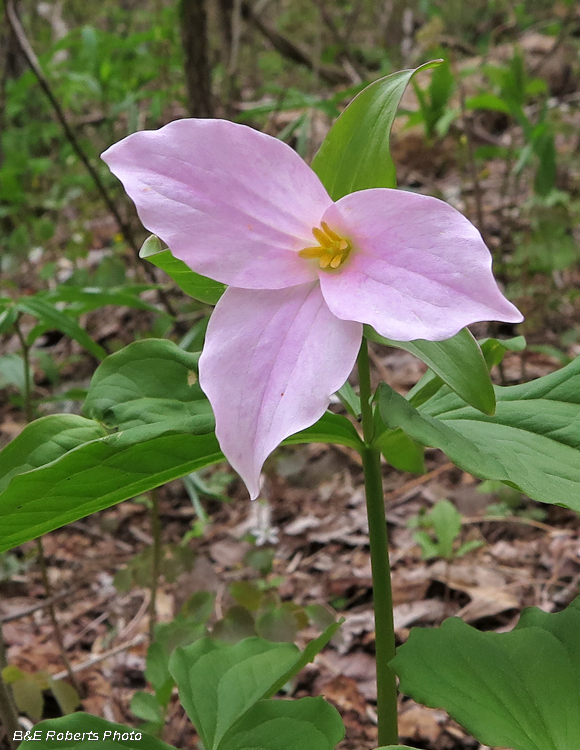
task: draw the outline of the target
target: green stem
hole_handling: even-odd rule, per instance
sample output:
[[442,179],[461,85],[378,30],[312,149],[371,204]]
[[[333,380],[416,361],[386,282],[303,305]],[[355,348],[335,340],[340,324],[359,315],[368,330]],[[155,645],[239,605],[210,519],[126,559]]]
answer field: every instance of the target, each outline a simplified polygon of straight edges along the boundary
[[25,417],[27,424],[33,420],[33,413],[31,397],[31,378],[30,357],[29,353],[30,347],[27,343],[22,331],[19,320],[16,320],[15,329],[21,345],[24,368],[24,387],[23,396]]
[[379,451],[371,447],[374,430],[373,415],[371,401],[372,396],[367,341],[363,339],[358,359],[362,422],[365,445],[362,455],[369,530],[375,621],[375,632],[377,675],[377,692],[378,738],[380,746],[398,744],[397,711],[397,688],[395,675],[388,663],[395,655],[395,639],[393,617],[393,606],[386,520],[381,467],[381,456]]

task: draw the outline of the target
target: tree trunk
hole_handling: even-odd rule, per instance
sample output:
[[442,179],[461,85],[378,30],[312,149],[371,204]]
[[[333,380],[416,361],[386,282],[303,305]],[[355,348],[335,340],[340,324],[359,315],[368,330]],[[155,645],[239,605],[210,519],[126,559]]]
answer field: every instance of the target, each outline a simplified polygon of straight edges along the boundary
[[179,0],[179,5],[182,42],[185,60],[185,73],[189,110],[191,117],[204,118],[212,117],[213,113],[211,94],[211,74],[208,56],[207,19],[205,0]]

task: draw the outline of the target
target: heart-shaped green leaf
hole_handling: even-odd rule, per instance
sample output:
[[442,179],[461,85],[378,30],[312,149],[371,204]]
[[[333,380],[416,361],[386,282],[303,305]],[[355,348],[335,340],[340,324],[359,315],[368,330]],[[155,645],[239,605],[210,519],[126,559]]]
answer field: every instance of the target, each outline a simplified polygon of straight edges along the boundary
[[219,750],[332,750],[344,735],[344,725],[337,710],[320,697],[289,701],[283,700],[262,700],[252,706],[219,745]]
[[169,421],[174,429],[190,429],[181,422],[190,423],[192,417],[205,417],[206,431],[213,430],[213,423],[211,407],[196,381],[198,354],[185,351],[169,340],[147,339],[135,342],[108,357],[95,371],[83,409],[86,415],[111,427],[126,429],[144,425]]
[[202,639],[185,648],[177,648],[170,660],[170,670],[178,686],[181,702],[203,740],[206,750],[216,750],[225,734],[240,717],[262,698],[299,657],[299,650],[292,644],[276,644],[254,637],[244,640],[232,646],[222,646],[209,639]]
[[401,647],[391,665],[400,678],[401,690],[426,706],[443,708],[481,742],[491,746],[511,747],[515,750],[577,750],[580,736],[580,651],[578,635],[580,631],[580,611],[577,599],[574,604],[558,614],[548,614],[534,608],[525,610],[518,625],[512,632],[500,634],[479,631],[456,618],[449,619],[438,629],[412,628],[408,642]]

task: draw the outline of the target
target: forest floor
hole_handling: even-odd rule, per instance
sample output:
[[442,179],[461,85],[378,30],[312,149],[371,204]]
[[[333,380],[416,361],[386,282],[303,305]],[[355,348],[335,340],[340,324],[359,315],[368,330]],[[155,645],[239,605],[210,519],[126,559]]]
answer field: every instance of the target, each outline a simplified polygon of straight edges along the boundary
[[[246,562],[248,530],[259,528],[276,543],[272,570],[267,579],[282,599],[299,605],[320,604],[344,619],[339,635],[296,679],[288,696],[323,695],[338,708],[346,723],[346,737],[339,750],[369,750],[377,745],[372,589],[367,526],[360,457],[348,448],[317,445],[280,448],[267,466],[262,505],[250,503],[243,485],[220,466],[205,473],[206,484],[220,484],[229,501],[203,500],[210,520],[202,536],[187,543],[195,552],[195,562],[172,583],[162,580],[156,597],[159,622],[170,621],[193,593],[206,590],[215,594],[213,621],[220,619],[232,604],[230,583],[261,578]],[[560,610],[576,596],[580,579],[580,519],[568,510],[519,498],[506,516],[485,517],[488,507],[499,502],[496,487],[481,493],[479,480],[453,466],[439,450],[426,450],[427,474],[418,477],[384,466],[383,473],[391,549],[397,642],[404,643],[412,625],[435,626],[448,616],[458,616],[481,629],[503,632],[512,629],[523,607],[538,606],[547,611]],[[67,652],[83,687],[83,710],[127,725],[139,724],[129,707],[134,690],[147,688],[143,673],[148,642],[150,589],[136,584],[123,594],[113,585],[116,574],[152,542],[149,512],[144,502],[131,500],[44,536],[43,541],[48,577]],[[46,604],[46,590],[36,558],[34,541],[18,551],[19,571],[2,581],[0,610],[9,663],[27,672],[63,673],[64,665]],[[524,281],[535,290],[516,299],[531,322],[521,330],[538,349],[507,353],[502,369],[493,371],[494,382],[509,385],[530,380],[557,369],[563,362],[545,348],[559,345],[561,333],[580,325],[578,301],[552,305],[567,290],[580,288],[580,271],[573,265],[551,276],[539,275]],[[466,178],[447,140],[430,147],[413,130],[396,135],[393,150],[401,185],[446,196],[473,217],[476,211],[474,190],[465,187]],[[455,560],[424,560],[409,522],[442,498],[450,499],[463,516],[461,542],[479,540],[482,546]],[[400,741],[431,750],[479,750],[483,749],[442,711],[422,707],[403,697],[400,706]],[[163,544],[179,544],[197,517],[180,480],[158,491]],[[377,346],[372,349],[373,376],[405,394],[422,375],[426,367],[409,353]],[[107,308],[90,314],[85,324],[97,340],[132,340],[148,313]],[[498,161],[481,179],[484,232],[496,256],[505,245],[504,228],[498,224],[498,194],[503,168]],[[195,747],[195,735],[174,695],[169,711],[163,739],[179,748]],[[7,402],[0,411],[2,438],[5,443],[24,427],[23,414]],[[65,387],[86,383],[93,365],[81,359],[64,371]],[[105,219],[95,220],[94,251],[101,252],[115,231]],[[476,335],[513,335],[521,331],[482,325],[473,327]],[[77,346],[62,338],[52,346],[53,353],[74,354]],[[299,631],[298,642],[302,645],[320,632],[309,626]],[[578,148],[574,138],[560,144],[561,153]],[[573,357],[580,353],[579,344],[571,343],[563,354]],[[57,715],[56,703],[46,702],[45,717]],[[285,115],[267,126],[274,131],[283,127]]]

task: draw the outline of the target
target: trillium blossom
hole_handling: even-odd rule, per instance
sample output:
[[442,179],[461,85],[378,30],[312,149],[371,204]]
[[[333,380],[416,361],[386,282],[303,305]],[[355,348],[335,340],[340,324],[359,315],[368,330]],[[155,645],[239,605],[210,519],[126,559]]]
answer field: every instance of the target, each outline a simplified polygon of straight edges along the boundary
[[242,477],[253,499],[259,495],[259,475],[265,459],[283,439],[315,423],[328,407],[330,396],[344,384],[354,365],[362,338],[363,324],[370,324],[380,335],[397,340],[444,340],[472,322],[491,320],[519,323],[523,316],[499,291],[491,271],[491,256],[476,228],[455,209],[435,198],[386,188],[361,190],[333,202],[317,176],[288,145],[268,135],[229,121],[188,119],[172,122],[157,131],[136,132],[108,149],[102,156],[136,205],[142,224],[166,243],[174,255],[198,273],[229,285],[211,316],[199,365],[200,384],[211,403],[216,417],[216,434],[225,456]]

